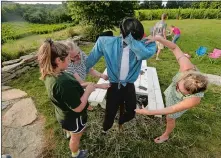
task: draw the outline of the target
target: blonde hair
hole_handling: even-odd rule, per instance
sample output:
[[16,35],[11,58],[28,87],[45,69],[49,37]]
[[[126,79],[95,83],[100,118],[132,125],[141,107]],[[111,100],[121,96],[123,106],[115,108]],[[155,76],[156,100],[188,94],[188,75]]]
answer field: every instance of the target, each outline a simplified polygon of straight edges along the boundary
[[184,81],[184,86],[187,91],[191,94],[193,94],[205,91],[206,90],[208,85],[208,81],[207,77],[202,74],[201,73],[197,71],[189,70],[190,71],[186,71],[181,77],[181,78],[179,79]]
[[41,75],[40,79],[43,80],[44,80],[47,75],[51,75],[56,76],[55,71],[54,71],[57,66],[57,65],[55,62],[56,58],[58,58],[58,57],[63,61],[68,56],[68,52],[69,48],[64,44],[60,42],[54,42],[50,39],[47,39],[41,46],[39,49],[38,54],[38,59],[40,70]]
[[71,41],[72,40],[68,40],[66,41],[65,42],[65,43],[70,49],[71,50],[78,52],[80,52],[80,49],[75,42]]

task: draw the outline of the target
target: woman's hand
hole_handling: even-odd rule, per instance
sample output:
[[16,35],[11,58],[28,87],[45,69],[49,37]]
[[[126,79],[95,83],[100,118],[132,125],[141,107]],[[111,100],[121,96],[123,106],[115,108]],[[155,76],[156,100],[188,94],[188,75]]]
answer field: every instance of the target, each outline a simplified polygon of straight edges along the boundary
[[153,115],[150,110],[148,110],[142,106],[142,108],[140,109],[135,109],[135,111],[137,114],[148,115]]
[[100,84],[99,83],[98,88],[104,89],[108,89],[110,86],[110,84],[108,83],[102,83],[104,84]]
[[145,42],[146,44],[156,41],[160,38],[164,38],[158,35],[154,36],[154,37],[150,35],[150,36],[147,37],[148,40]]
[[105,79],[103,80],[108,80],[108,76],[104,74],[101,74],[100,77],[101,78]]
[[85,91],[89,92],[87,93],[92,93],[95,89],[95,84],[93,83],[89,83],[88,86],[87,86]]

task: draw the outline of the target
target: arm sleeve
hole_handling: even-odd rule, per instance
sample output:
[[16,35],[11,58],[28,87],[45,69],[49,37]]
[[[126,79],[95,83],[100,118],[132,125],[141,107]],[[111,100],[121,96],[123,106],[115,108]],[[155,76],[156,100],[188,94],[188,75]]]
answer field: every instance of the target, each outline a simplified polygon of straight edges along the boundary
[[152,55],[156,53],[156,44],[157,43],[153,42],[146,44],[146,40],[143,40],[139,41],[134,39],[130,33],[124,40],[129,46],[132,51],[134,52],[138,60],[142,60],[150,58]]
[[93,67],[99,60],[103,54],[102,42],[101,41],[102,37],[98,38],[97,42],[96,42],[94,47],[93,48],[91,52],[86,60],[86,64],[87,72],[89,72],[89,69]]

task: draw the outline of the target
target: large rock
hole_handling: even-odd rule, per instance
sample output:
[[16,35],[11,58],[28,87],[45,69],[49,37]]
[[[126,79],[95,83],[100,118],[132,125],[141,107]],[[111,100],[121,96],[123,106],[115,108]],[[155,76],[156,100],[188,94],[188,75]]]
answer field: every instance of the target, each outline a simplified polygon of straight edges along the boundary
[[9,127],[21,127],[30,124],[34,121],[36,120],[37,116],[37,111],[35,107],[34,103],[31,98],[25,98],[15,103],[6,113],[3,117],[3,125]]
[[43,120],[39,119],[38,120],[34,122],[36,123],[27,126],[14,128],[8,127],[3,126],[2,135],[2,153],[5,154],[9,154],[14,158],[36,158],[40,155],[42,151],[42,147],[44,146],[44,137],[43,128],[44,124]]
[[6,101],[20,98],[27,96],[27,92],[26,94],[25,92],[18,89],[8,89],[10,90],[3,91],[2,94],[2,101]]

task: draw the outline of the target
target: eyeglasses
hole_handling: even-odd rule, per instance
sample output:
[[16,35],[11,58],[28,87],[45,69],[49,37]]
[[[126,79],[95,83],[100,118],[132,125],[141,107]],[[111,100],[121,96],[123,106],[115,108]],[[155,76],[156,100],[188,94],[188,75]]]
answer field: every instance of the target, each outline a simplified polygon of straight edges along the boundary
[[80,55],[80,52],[79,52],[73,57],[71,57],[71,61],[74,62],[79,59]]

